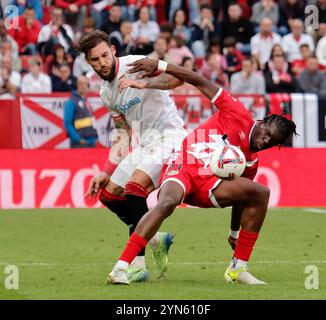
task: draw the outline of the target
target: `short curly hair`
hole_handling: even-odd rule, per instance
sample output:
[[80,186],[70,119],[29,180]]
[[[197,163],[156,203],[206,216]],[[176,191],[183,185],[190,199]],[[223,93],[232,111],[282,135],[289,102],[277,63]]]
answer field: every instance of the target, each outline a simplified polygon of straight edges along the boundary
[[102,31],[98,30],[96,30],[90,34],[86,35],[80,39],[78,47],[78,51],[84,53],[86,57],[91,49],[92,49],[102,42],[106,42],[111,47],[111,43],[109,39],[108,34]]

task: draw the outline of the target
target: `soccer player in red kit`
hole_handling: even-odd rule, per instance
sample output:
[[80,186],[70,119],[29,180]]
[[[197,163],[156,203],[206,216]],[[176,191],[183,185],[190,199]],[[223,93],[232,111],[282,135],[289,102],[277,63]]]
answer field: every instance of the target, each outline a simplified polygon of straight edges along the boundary
[[[146,58],[134,62],[130,72],[145,71],[143,77],[150,75],[159,70],[170,74],[197,87],[204,95],[208,97],[218,110],[213,116],[195,130],[183,141],[182,150],[174,158],[169,165],[162,169],[158,204],[145,215],[141,219],[129,240],[120,258],[109,275],[108,282],[113,284],[118,283],[128,284],[126,270],[130,263],[140,250],[145,247],[147,243],[159,228],[164,219],[168,217],[181,202],[203,208],[232,206],[231,231],[229,242],[234,245],[234,254],[230,264],[226,270],[224,275],[226,282],[238,282],[252,285],[265,284],[250,274],[247,269],[247,264],[263,223],[266,214],[270,192],[268,188],[252,181],[256,173],[258,165],[257,152],[276,146],[281,146],[291,137],[296,134],[296,127],[294,122],[280,115],[273,115],[267,118],[255,122],[246,108],[226,91],[200,76],[196,73],[175,65]],[[222,180],[213,174],[209,167],[210,154],[218,145],[231,144],[239,147],[246,157],[247,167],[242,176],[231,180]],[[164,83],[157,81],[155,77],[142,80],[123,80],[120,85],[120,90],[130,86],[138,89],[149,88],[155,88],[164,89]]]

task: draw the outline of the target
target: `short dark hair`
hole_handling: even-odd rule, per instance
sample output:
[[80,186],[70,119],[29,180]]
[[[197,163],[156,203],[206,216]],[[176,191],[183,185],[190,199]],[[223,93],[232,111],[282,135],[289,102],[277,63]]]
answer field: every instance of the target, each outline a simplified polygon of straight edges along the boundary
[[293,138],[294,136],[298,136],[298,134],[296,131],[296,125],[294,122],[284,115],[272,114],[272,115],[263,119],[263,122],[267,124],[275,123],[276,126],[282,136],[282,139],[280,143],[279,142],[279,147],[283,146],[288,140]]
[[302,47],[306,47],[310,48],[308,44],[306,43],[304,43],[299,46],[300,50]]
[[29,3],[25,6],[25,10],[31,10],[35,11],[34,7],[30,4]]
[[87,56],[89,51],[95,47],[99,44],[104,41],[105,42],[111,47],[111,43],[109,39],[108,34],[102,31],[98,30],[96,30],[90,34],[86,35],[79,41],[78,50],[80,52],[84,53],[87,58]]
[[160,32],[164,32],[173,33],[173,28],[170,23],[167,22],[167,23],[162,24],[160,27]]
[[188,56],[183,56],[182,59],[182,61],[180,65],[183,66],[184,66],[184,65],[188,60],[192,61],[192,58]]
[[204,10],[202,9],[207,9],[212,11],[212,7],[207,3],[205,3],[200,6],[200,11]]
[[230,36],[229,36],[225,38],[224,41],[224,47],[235,47],[236,43],[236,39],[234,37]]

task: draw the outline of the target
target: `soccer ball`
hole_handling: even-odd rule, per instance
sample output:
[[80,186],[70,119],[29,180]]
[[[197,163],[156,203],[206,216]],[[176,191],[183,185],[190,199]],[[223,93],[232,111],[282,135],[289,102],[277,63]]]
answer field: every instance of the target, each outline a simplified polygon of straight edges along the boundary
[[225,179],[237,177],[241,176],[246,166],[246,160],[245,156],[241,150],[237,147],[232,145],[227,145],[223,146],[220,146],[215,149],[211,155],[210,163],[210,167],[214,175],[218,176],[220,178]]

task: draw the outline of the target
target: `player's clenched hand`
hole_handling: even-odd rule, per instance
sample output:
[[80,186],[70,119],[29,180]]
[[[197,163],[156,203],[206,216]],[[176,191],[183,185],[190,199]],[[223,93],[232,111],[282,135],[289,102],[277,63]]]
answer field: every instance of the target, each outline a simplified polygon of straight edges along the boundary
[[132,63],[127,65],[128,66],[132,66],[132,68],[128,70],[128,73],[135,73],[140,71],[144,71],[144,73],[139,76],[139,78],[143,78],[145,77],[154,75],[154,74],[157,70],[158,64],[158,60],[156,60],[148,58],[143,58],[141,59],[136,61]]
[[109,179],[109,175],[105,172],[101,172],[99,173],[91,179],[88,189],[85,194],[85,197],[88,198],[92,199],[96,197],[99,191],[108,183]]
[[228,241],[232,249],[235,250],[237,243],[237,239],[234,238],[230,236],[228,237]]
[[118,87],[120,92],[122,92],[124,89],[129,87],[138,89],[142,89],[146,88],[147,82],[144,80],[125,79],[124,79],[123,79],[119,81]]

